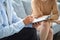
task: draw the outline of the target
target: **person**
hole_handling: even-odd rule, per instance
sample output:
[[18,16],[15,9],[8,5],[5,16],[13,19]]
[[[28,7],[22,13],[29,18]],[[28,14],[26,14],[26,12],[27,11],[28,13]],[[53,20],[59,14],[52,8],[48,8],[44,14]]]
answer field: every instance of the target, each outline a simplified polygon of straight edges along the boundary
[[[31,26],[27,26],[26,28],[26,25],[29,25],[31,23],[33,23],[31,22],[35,19],[31,16],[27,16],[26,18],[22,19],[18,17],[14,11],[13,7],[12,6],[12,0],[0,0],[0,40],[37,40],[37,38],[36,29],[32,27],[31,29]],[[38,25],[39,25],[39,24],[38,23]]]
[[[43,24],[47,24],[45,26],[41,26],[41,29],[39,29],[40,31],[40,40],[53,40],[53,31],[51,27],[52,26],[52,22],[55,20],[57,20],[59,15],[58,16],[58,11],[57,7],[56,0],[33,0],[31,1],[32,11],[32,16],[35,16],[33,17],[38,18],[44,16],[51,15],[51,19],[50,17],[47,21],[43,21]],[[44,23],[45,22],[47,23]],[[38,28],[37,27],[37,29],[38,29]]]

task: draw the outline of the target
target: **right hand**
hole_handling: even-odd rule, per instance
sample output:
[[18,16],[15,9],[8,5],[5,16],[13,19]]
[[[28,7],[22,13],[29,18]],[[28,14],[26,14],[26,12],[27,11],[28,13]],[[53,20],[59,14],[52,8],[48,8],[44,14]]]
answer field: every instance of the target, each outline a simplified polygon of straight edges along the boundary
[[27,25],[33,22],[34,18],[33,16],[27,16],[23,21],[25,25]]

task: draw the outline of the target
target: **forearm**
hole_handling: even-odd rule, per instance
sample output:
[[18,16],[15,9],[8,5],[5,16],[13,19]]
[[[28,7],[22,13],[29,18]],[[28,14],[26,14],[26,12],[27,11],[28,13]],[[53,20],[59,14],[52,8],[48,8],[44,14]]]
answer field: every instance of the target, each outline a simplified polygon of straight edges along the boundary
[[0,38],[2,38],[13,35],[13,34],[17,33],[23,29],[25,25],[24,25],[22,21],[18,21],[20,22],[17,22],[13,24],[5,26],[1,25],[3,26],[0,26],[4,28],[0,29]]
[[54,0],[53,4],[52,13],[51,20],[57,20],[59,16],[58,12],[57,3],[56,2],[58,1]]
[[57,20],[59,16],[58,14],[55,14],[51,16],[50,20]]

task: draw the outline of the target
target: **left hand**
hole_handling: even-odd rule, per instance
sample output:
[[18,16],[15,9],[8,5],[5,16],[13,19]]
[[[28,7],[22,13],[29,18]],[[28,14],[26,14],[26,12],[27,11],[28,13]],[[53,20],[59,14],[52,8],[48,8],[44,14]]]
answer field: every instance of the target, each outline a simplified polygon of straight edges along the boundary
[[36,28],[38,28],[41,24],[41,22],[36,22],[38,23],[33,23],[33,27]]
[[57,22],[55,23],[60,24],[60,20],[56,20],[53,22]]

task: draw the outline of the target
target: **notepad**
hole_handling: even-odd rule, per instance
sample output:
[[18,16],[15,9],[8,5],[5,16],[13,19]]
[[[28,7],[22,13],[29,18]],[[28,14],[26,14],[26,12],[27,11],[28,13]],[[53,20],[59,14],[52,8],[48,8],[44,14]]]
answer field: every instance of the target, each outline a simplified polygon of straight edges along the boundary
[[41,22],[50,18],[50,15],[46,15],[48,16],[43,16],[39,18],[35,19],[34,20],[32,23]]

